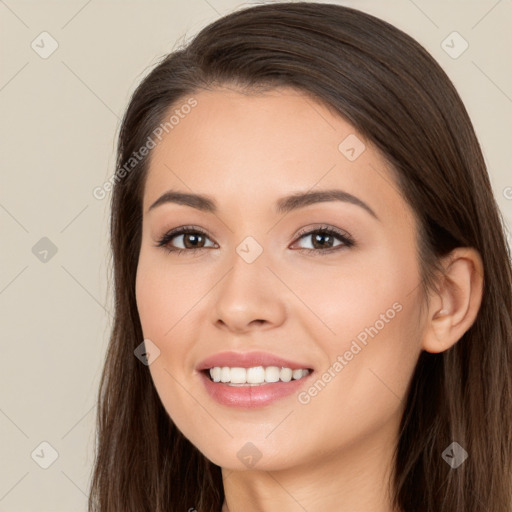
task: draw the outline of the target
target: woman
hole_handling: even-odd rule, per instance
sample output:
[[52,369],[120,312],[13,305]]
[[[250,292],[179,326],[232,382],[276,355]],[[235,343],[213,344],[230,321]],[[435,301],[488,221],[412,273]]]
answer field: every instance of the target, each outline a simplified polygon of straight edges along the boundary
[[476,136],[466,110],[446,74],[417,42],[387,23],[362,12],[337,5],[297,2],[256,6],[227,15],[206,27],[185,47],[170,54],[142,81],[131,99],[120,130],[111,222],[116,311],[99,397],[98,444],[89,511],[188,511],[213,512],[319,510],[393,512],[510,512],[512,483],[511,268],[503,227]]

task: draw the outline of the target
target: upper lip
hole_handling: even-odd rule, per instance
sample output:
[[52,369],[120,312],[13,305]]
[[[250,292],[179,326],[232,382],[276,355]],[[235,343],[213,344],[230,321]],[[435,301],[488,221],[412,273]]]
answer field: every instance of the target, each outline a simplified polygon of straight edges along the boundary
[[292,369],[311,369],[308,364],[293,361],[265,352],[246,352],[244,353],[228,351],[215,354],[201,361],[196,368],[199,372],[205,370],[215,367],[236,367],[247,368],[259,366],[271,366],[286,367]]

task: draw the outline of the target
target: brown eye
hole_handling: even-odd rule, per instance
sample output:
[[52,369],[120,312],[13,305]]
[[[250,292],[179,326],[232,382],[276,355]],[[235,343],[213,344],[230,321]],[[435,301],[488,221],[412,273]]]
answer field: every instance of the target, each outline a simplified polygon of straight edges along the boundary
[[324,254],[333,252],[343,248],[347,248],[354,245],[353,239],[347,234],[330,227],[322,227],[306,232],[304,232],[299,235],[299,239],[311,239],[311,247],[303,247],[297,250],[311,252],[318,254]]
[[[205,244],[207,240],[209,240],[208,236],[202,231],[193,227],[182,227],[166,233],[156,244],[157,247],[165,247],[170,252],[178,251],[178,253],[189,250],[199,250],[209,248]],[[213,243],[210,247],[216,247]]]
[[185,247],[186,248],[193,248],[202,247],[205,241],[205,237],[201,234],[190,232],[191,233],[186,233],[179,236],[183,236],[182,240]]

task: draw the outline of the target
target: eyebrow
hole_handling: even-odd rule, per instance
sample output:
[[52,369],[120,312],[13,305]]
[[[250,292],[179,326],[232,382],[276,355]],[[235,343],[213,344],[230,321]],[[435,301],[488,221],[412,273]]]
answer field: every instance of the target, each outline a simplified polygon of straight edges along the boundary
[[[360,207],[376,219],[380,220],[371,207],[359,198],[345,191],[337,189],[299,193],[296,193],[279,199],[276,203],[275,210],[277,214],[283,214],[314,204],[324,202],[339,201],[349,203]],[[186,193],[170,190],[161,195],[148,209],[148,212],[163,204],[170,203],[185,205],[209,213],[215,213],[219,210],[214,200],[208,196],[191,193]]]

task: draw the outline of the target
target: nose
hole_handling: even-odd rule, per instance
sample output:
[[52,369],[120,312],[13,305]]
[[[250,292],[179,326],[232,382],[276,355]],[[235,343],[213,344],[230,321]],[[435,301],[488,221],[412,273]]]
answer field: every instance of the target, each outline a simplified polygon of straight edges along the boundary
[[287,314],[285,293],[279,293],[279,281],[266,265],[266,259],[262,255],[250,264],[236,254],[233,259],[232,267],[216,287],[216,292],[212,298],[214,303],[212,315],[212,320],[217,327],[240,334],[255,329],[268,329],[277,327],[284,323]]

